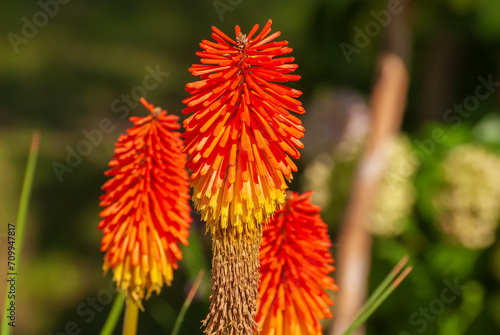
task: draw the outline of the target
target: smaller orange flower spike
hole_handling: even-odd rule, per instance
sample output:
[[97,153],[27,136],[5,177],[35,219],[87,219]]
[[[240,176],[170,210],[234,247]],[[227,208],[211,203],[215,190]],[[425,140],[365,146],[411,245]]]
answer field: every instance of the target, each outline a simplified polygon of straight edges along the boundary
[[141,301],[144,297],[148,298],[152,291],[160,292],[165,282],[168,286],[173,278],[173,269],[177,269],[177,261],[183,257],[178,244],[187,245],[191,219],[190,215],[188,174],[185,169],[186,155],[182,153],[183,145],[180,135],[178,117],[148,103],[145,99],[141,99],[142,104],[152,113],[145,117],[131,117],[134,126],[121,135],[115,145],[114,159],[109,163],[110,170],[104,173],[112,178],[101,187],[106,192],[101,198],[100,206],[107,207],[99,214],[103,218],[98,227],[103,231],[101,250],[105,252],[103,269],[105,273],[109,268],[113,268],[113,277],[119,290],[123,291],[127,297],[132,297],[141,307]]
[[329,307],[333,304],[325,289],[336,291],[338,288],[329,274],[334,271],[333,258],[329,250],[332,246],[328,233],[327,225],[322,220],[320,214],[320,208],[310,203],[311,191],[301,195],[288,191],[287,196],[287,201],[282,209],[278,210],[265,227],[260,252],[261,272],[261,281],[259,289],[260,301],[256,319],[262,335],[277,334],[302,335],[322,335],[322,328],[317,319],[331,318],[332,314]]

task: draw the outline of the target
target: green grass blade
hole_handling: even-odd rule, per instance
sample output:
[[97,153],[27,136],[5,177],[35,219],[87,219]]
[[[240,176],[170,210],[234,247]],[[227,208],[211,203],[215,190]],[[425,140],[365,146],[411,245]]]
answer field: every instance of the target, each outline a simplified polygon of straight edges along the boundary
[[391,283],[401,271],[408,261],[410,257],[404,256],[398,263],[389,273],[384,279],[370,296],[363,307],[363,309],[368,308],[376,301],[377,301],[389,286]]
[[125,299],[124,295],[120,293],[116,297],[112,307],[109,313],[105,323],[99,335],[112,335],[115,329],[123,310]]
[[[393,269],[371,295],[356,318],[349,327],[342,335],[350,335],[366,321],[387,298],[402,281],[412,270],[412,266],[408,267],[401,272],[402,269],[409,259],[406,255]],[[395,277],[399,274],[399,277]]]
[[351,327],[353,328],[351,332],[345,334],[349,334],[353,331],[361,326],[376,310],[388,297],[395,289],[408,274],[412,271],[413,267],[411,266],[404,270],[396,280],[381,294],[377,300],[376,300],[369,306],[365,309],[363,311],[359,316],[353,323]]
[[[182,246],[183,263],[185,264],[184,268],[189,278],[194,280],[202,269],[206,271],[210,270],[210,264],[206,260],[204,256],[204,248],[202,244],[201,235],[205,233],[203,232],[198,233],[193,226],[189,238],[189,246]],[[210,276],[204,276],[204,277],[198,289],[198,294],[202,300],[208,300],[210,293],[210,289],[211,285],[210,280]]]
[[180,329],[186,313],[191,303],[200,284],[204,275],[204,270],[200,270],[196,279],[190,291],[189,292],[187,297],[180,311],[173,328],[171,335],[178,335]]
[[35,172],[39,149],[40,139],[41,133],[38,131],[33,132],[28,161],[25,173],[21,195],[17,216],[16,239],[16,243],[20,250],[22,243],[24,234],[26,218],[27,216],[29,201],[30,196]]
[[[15,251],[16,255],[15,260],[15,268],[14,273],[18,273],[23,239],[30,196],[35,172],[39,149],[40,139],[41,135],[39,131],[34,131],[32,137],[28,160],[25,172],[20,199],[17,217],[15,239]],[[10,320],[2,313],[3,315],[1,323],[1,334],[5,335],[9,335],[11,328],[8,324]],[[5,297],[4,310],[11,304],[11,300],[15,301],[15,299],[9,299],[9,286],[8,284]],[[17,288],[17,279],[16,277],[15,287]]]

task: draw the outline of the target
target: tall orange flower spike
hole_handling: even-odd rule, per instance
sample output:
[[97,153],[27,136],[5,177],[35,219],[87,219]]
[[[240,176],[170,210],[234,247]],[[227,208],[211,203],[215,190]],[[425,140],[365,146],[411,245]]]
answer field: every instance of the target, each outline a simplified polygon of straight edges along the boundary
[[298,159],[300,155],[297,149],[304,147],[299,139],[303,137],[304,130],[299,119],[290,113],[305,113],[300,101],[296,100],[302,93],[297,90],[283,86],[279,83],[298,80],[300,76],[289,74],[297,68],[292,57],[281,57],[291,52],[287,41],[275,41],[281,32],[270,34],[272,23],[270,19],[259,34],[256,24],[247,35],[242,34],[239,26],[235,27],[236,39],[232,39],[216,28],[212,26],[214,42],[203,40],[200,46],[204,50],[196,53],[201,57],[201,64],[194,64],[189,71],[195,76],[200,76],[201,80],[187,84],[186,90],[192,95],[183,101],[187,106],[182,113],[193,114],[184,121],[185,152],[189,154],[187,166],[192,172],[193,201],[212,235],[213,243],[211,311],[204,322],[206,334],[251,334],[256,327],[255,318],[257,306],[259,275],[259,263],[258,256],[263,224],[285,200],[286,180],[290,181],[297,168],[290,158]]
[[173,269],[177,269],[177,261],[183,257],[178,243],[188,244],[190,222],[189,189],[188,173],[185,169],[186,154],[182,153],[183,145],[179,131],[178,115],[167,115],[167,111],[148,103],[145,99],[141,99],[142,104],[152,113],[145,117],[131,117],[134,126],[121,135],[115,145],[115,153],[109,165],[110,169],[104,174],[111,177],[102,187],[105,193],[101,198],[100,206],[107,207],[99,214],[103,218],[98,227],[103,230],[101,250],[105,252],[103,268],[105,272],[111,267],[118,288],[140,305],[144,295],[147,299],[153,291],[160,292],[164,283],[170,285],[173,278]]
[[186,90],[193,96],[184,100],[188,107],[184,109],[183,113],[192,115],[184,121],[185,151],[189,153],[187,167],[192,171],[191,184],[194,189],[193,201],[212,231],[228,228],[242,233],[254,230],[255,226],[269,218],[284,201],[284,191],[287,187],[285,180],[292,180],[292,171],[298,171],[290,157],[297,159],[300,155],[297,148],[304,148],[299,140],[303,135],[304,129],[299,119],[289,112],[304,113],[301,102],[295,99],[301,95],[300,91],[277,84],[283,82],[298,80],[301,76],[291,74],[298,66],[291,63],[294,57],[275,57],[289,54],[292,50],[286,41],[274,41],[281,33],[277,32],[270,35],[272,23],[270,19],[257,36],[258,24],[246,35],[242,34],[238,25],[235,29],[236,41],[212,26],[214,42],[203,40],[200,45],[203,51],[197,52],[202,64],[194,64],[189,71],[203,80],[187,84]]
[[286,205],[275,214],[265,227],[260,251],[261,273],[261,281],[259,291],[261,298],[259,308],[256,319],[262,335],[278,334],[299,335],[322,335],[322,328],[317,319],[332,318],[330,307],[333,303],[325,290],[337,290],[338,288],[329,274],[334,271],[332,255],[329,251],[332,245],[329,238],[327,226],[320,217],[320,208],[310,203],[312,191],[300,195],[293,192],[288,192]]

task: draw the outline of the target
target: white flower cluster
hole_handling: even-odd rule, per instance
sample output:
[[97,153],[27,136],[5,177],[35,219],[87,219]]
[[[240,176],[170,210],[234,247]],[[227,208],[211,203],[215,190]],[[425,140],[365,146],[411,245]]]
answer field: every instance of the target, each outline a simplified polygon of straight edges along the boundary
[[415,202],[416,192],[413,182],[413,177],[416,171],[417,166],[408,162],[412,161],[408,158],[412,153],[412,148],[410,140],[405,135],[400,135],[391,142],[388,145],[386,166],[378,190],[377,195],[372,206],[368,219],[365,223],[365,227],[374,235],[383,236],[395,236],[404,232],[408,225],[413,206]]
[[434,202],[439,218],[438,222],[443,231],[451,235],[466,247],[472,249],[485,248],[493,244],[495,240],[495,233],[500,215],[500,157],[477,145],[467,144],[455,148],[450,151],[442,163],[444,174],[443,179],[444,185],[435,197]]

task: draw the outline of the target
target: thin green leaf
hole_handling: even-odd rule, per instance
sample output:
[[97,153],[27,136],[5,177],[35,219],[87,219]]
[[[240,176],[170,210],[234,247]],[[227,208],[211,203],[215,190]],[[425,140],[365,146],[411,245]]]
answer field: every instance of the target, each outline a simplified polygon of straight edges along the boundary
[[401,271],[409,259],[406,255],[391,271],[371,295],[356,318],[345,332],[343,335],[350,335],[364,323],[388,297],[394,290],[411,271],[414,267],[410,266]]
[[112,307],[109,313],[106,321],[101,331],[100,335],[112,335],[115,329],[123,310],[125,299],[124,294],[118,294],[116,297]]
[[383,293],[384,293],[391,283],[401,271],[408,261],[410,257],[404,256],[389,273],[384,279],[370,296],[363,307],[362,312],[364,308],[369,308],[372,304],[378,300]]
[[[38,155],[41,135],[39,131],[34,131],[32,137],[28,160],[25,172],[20,199],[17,217],[15,236],[15,252],[16,254],[14,264],[15,270],[11,271],[17,274],[19,269],[24,232],[29,202]],[[12,327],[8,324],[10,320],[3,314],[1,325],[1,334],[9,335]],[[9,296],[13,296],[6,293],[5,298],[4,310],[11,305],[11,301],[15,303],[15,299],[10,299]],[[7,292],[10,292],[10,285],[7,285]],[[17,277],[16,279],[14,287],[17,288]]]
[[204,270],[200,270],[196,279],[190,291],[189,292],[187,297],[183,304],[183,305],[174,325],[171,335],[177,335],[180,329],[186,313],[196,293],[204,275]]

